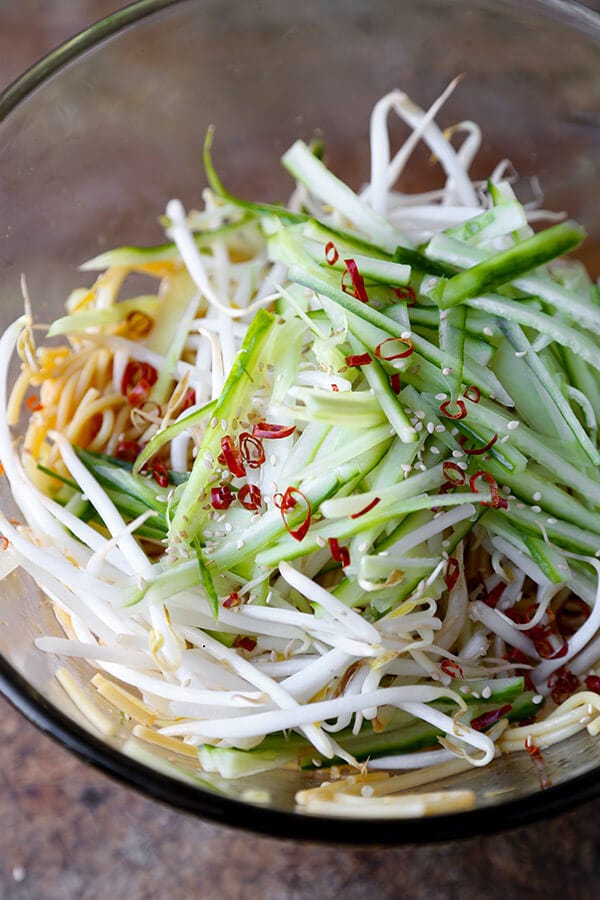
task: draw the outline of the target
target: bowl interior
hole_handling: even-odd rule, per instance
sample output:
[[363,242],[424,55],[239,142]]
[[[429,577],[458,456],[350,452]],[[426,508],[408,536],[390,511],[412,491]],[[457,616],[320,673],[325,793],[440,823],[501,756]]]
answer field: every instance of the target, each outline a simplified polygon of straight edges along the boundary
[[[73,55],[25,96],[0,122],[0,308],[3,327],[20,313],[19,276],[25,272],[38,322],[57,317],[70,290],[91,280],[76,270],[79,262],[113,246],[160,242],[163,233],[156,220],[170,197],[180,197],[187,207],[201,206],[203,140],[208,124],[216,125],[214,155],[220,173],[231,190],[249,198],[284,200],[292,186],[278,159],[295,138],[323,135],[329,167],[357,188],[368,176],[368,116],[376,99],[397,86],[427,107],[456,74],[465,76],[438,118],[442,126],[472,118],[482,126],[485,141],[472,169],[475,177],[485,179],[499,160],[509,157],[518,173],[521,197],[533,196],[537,177],[547,209],[567,209],[590,233],[582,254],[595,275],[600,271],[600,220],[593,207],[599,172],[600,18],[557,2],[452,2],[448,0],[345,2],[285,4],[272,0],[240,4],[230,0],[189,0],[161,9],[164,4],[140,3],[138,20]],[[61,661],[38,652],[31,641],[40,634],[61,634],[50,606],[25,572],[16,572],[0,584],[0,650],[7,690],[19,705],[80,752],[148,792],[205,815],[281,833],[330,838],[327,823],[312,823],[294,808],[294,791],[311,777],[283,771],[232,783],[199,781],[189,767],[129,740],[128,726],[120,726],[115,737],[103,739],[73,705],[52,676]],[[375,822],[364,840],[427,839],[500,827],[561,807],[599,788],[600,754],[597,743],[583,734],[544,753],[552,787],[541,794],[538,773],[525,754],[498,759],[488,770],[473,770],[448,782],[475,790],[476,810],[423,823]],[[440,172],[421,150],[401,185],[406,191],[440,186]],[[85,690],[94,671],[84,662],[68,666]],[[336,837],[357,840],[353,823],[340,823]],[[398,142],[405,136],[399,125],[392,134]],[[12,504],[2,487],[2,508]]]

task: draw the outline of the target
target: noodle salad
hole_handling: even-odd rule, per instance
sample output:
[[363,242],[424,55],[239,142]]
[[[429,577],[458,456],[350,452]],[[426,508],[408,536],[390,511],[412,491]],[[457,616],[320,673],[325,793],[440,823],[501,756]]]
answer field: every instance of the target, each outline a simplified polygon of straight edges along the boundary
[[[91,287],[75,290],[39,345],[25,283],[25,314],[6,329],[0,347],[0,460],[22,520],[0,516],[2,576],[22,565],[51,601],[65,637],[38,637],[36,647],[57,657],[86,659],[96,671],[87,685],[61,667],[56,675],[75,703],[100,731],[162,748],[198,771],[232,779],[283,766],[322,771],[327,782],[296,797],[308,811],[380,816],[468,808],[471,792],[398,793],[489,762],[498,754],[525,750],[543,770],[542,749],[583,729],[600,733],[600,453],[598,449],[600,296],[581,264],[563,259],[585,236],[578,224],[517,197],[520,182],[506,159],[481,183],[468,175],[482,138],[477,124],[464,120],[443,132],[434,121],[455,83],[426,112],[397,90],[378,100],[370,120],[370,182],[357,194],[325,167],[321,145],[296,141],[281,160],[297,184],[287,206],[243,201],[227,192],[212,163],[210,130],[204,147],[208,187],[201,212],[171,200],[162,219],[168,242],[156,247],[121,247],[81,266],[100,273]],[[444,175],[439,190],[406,195],[397,186],[417,145],[423,141]],[[392,155],[387,122],[392,113],[408,125],[410,137]],[[130,274],[147,276],[150,293],[131,297]],[[13,355],[21,359],[20,374],[11,378]]]

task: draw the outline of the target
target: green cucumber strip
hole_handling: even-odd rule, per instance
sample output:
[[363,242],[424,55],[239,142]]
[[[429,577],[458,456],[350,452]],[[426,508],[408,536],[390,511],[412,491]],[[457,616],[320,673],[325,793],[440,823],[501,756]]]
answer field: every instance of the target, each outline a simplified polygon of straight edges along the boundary
[[140,311],[154,318],[158,307],[161,301],[156,295],[143,295],[127,300],[123,300],[108,307],[97,309],[82,310],[60,318],[52,323],[47,333],[47,337],[54,337],[58,335],[75,332],[80,332],[92,327],[97,327],[105,325],[118,324],[124,321],[131,312]]
[[387,251],[392,251],[399,243],[411,245],[404,235],[388,223],[384,217],[374,211],[367,203],[362,200],[343,182],[330,172],[322,162],[314,156],[307,145],[302,140],[297,140],[282,157],[282,164],[298,182],[304,184],[312,195],[341,213],[358,229]]
[[[83,271],[103,270],[111,266],[120,266],[133,267],[152,263],[180,261],[179,251],[173,242],[167,242],[159,245],[146,247],[125,246],[108,251],[86,261],[79,268]],[[194,241],[199,249],[210,248],[215,240],[223,239],[237,232],[255,220],[255,216],[251,214],[246,214],[237,221],[228,223],[217,228],[193,233]]]
[[432,298],[443,310],[501,286],[576,248],[585,237],[585,230],[575,222],[568,221],[557,224],[462,272],[445,281],[441,281],[432,294]]
[[185,430],[200,426],[214,411],[218,403],[216,399],[205,404],[200,408],[181,416],[173,423],[155,434],[136,459],[133,471],[137,474],[144,466],[163,446]]
[[592,463],[596,466],[600,465],[600,454],[590,439],[585,430],[577,418],[567,400],[561,392],[552,375],[535,352],[521,328],[513,322],[507,321],[501,321],[500,327],[512,346],[522,357],[524,361],[542,387],[546,390],[554,404],[555,414],[561,416]]
[[179,497],[170,528],[170,539],[189,541],[193,539],[201,529],[207,514],[202,498],[206,491],[217,458],[220,452],[220,440],[227,430],[222,430],[222,422],[226,421],[228,429],[239,408],[245,408],[248,399],[259,387],[266,361],[270,356],[270,348],[274,339],[273,329],[276,319],[261,308],[251,322],[241,348],[235,359],[220,396],[215,406],[211,422],[215,422],[215,427],[209,426],[201,443],[189,478]]

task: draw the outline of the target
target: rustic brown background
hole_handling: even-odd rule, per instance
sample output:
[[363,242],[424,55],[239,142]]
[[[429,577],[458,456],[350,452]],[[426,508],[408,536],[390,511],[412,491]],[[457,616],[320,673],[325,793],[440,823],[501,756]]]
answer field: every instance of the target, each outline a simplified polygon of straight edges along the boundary
[[[341,897],[347,900],[387,898],[528,898],[592,898],[600,857],[600,800],[559,818],[503,835],[432,847],[407,847],[383,850],[352,850],[287,843],[209,825],[150,802],[87,767],[37,731],[4,702],[0,700],[0,899],[5,900],[136,900],[140,898],[202,898],[206,900],[294,900]],[[8,83],[41,55],[96,19],[124,5],[113,0],[0,0],[0,87]]]

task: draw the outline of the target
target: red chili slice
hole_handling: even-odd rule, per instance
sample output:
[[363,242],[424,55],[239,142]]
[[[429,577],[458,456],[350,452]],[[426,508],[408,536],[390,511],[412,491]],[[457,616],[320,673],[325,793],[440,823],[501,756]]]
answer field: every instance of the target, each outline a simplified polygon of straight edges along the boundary
[[479,403],[481,396],[481,392],[479,388],[474,385],[469,385],[463,393],[464,397],[474,403]]
[[279,439],[286,438],[295,432],[295,426],[282,425],[263,422],[259,422],[253,426],[253,430],[252,433],[254,437],[262,439]]
[[26,405],[27,409],[31,412],[36,412],[42,410],[43,406],[40,401],[39,397],[33,395],[28,397],[26,401]]
[[232,591],[228,596],[223,602],[223,608],[231,608],[239,606],[241,602],[238,592]]
[[579,689],[580,683],[579,678],[564,665],[551,674],[548,679],[548,687],[551,688],[551,697],[558,706]]
[[124,371],[121,382],[121,393],[126,396],[129,403],[132,407],[139,407],[146,401],[150,393],[152,386],[156,383],[158,376],[157,370],[154,367],[147,363],[136,361],[129,361]]
[[[375,347],[375,356],[385,361],[391,361],[402,358],[406,358],[414,352],[414,348],[411,340],[407,338],[389,337]],[[383,352],[383,348],[390,343],[404,345],[407,349],[394,353],[394,352],[387,354]],[[390,351],[393,348],[389,347]]]
[[233,440],[230,435],[225,435],[221,440],[221,448],[225,464],[231,473],[236,477],[243,477],[246,473],[246,471],[240,451],[235,445]]
[[239,445],[242,458],[245,464],[250,468],[258,468],[264,464],[266,459],[264,448],[259,438],[247,432],[241,432],[239,439]]
[[447,562],[445,578],[446,587],[448,591],[451,591],[457,583],[460,573],[460,567],[457,559],[453,557],[450,557]]
[[329,241],[325,247],[325,256],[327,263],[331,266],[335,265],[339,258],[339,253],[333,242]]
[[246,636],[238,635],[235,640],[233,646],[244,650],[248,652],[252,652],[257,645],[257,641],[253,638]]
[[479,470],[470,477],[469,484],[473,493],[478,493],[477,484],[478,479],[482,479],[489,485],[491,496],[491,501],[481,501],[483,506],[489,506],[496,509],[504,509],[508,508],[508,503],[504,498],[500,497],[497,483],[491,475],[483,470]]
[[262,503],[262,495],[259,487],[252,484],[245,484],[240,489],[238,495],[239,502],[248,510],[255,510],[259,509]]
[[472,720],[470,724],[471,728],[477,731],[481,731],[493,725],[513,709],[509,703],[493,710],[483,713]]
[[463,401],[459,399],[454,405],[458,408],[458,413],[453,413],[449,411],[450,406],[452,406],[452,400],[447,400],[441,403],[439,409],[444,416],[451,419],[458,420],[465,418],[467,415],[466,407]]
[[196,394],[194,388],[189,388],[184,396],[180,409],[180,413],[192,407],[196,404]]
[[392,289],[397,298],[401,300],[407,299],[407,306],[414,306],[417,300],[415,290],[410,286],[404,286],[402,287],[397,287]]
[[[354,259],[345,259],[346,270],[343,274],[341,283],[342,291],[349,294],[364,303],[368,303],[369,301],[364,282],[357,265]],[[352,289],[346,284],[346,276],[350,277]]]
[[593,675],[588,675],[585,679],[585,686],[587,690],[600,694],[600,677]]
[[[311,507],[310,503],[304,494],[297,488],[289,486],[283,495],[280,495],[279,507],[285,527],[289,534],[297,541],[302,541],[306,535],[311,525]],[[304,512],[303,517],[299,525],[292,526],[288,521],[290,510],[295,509],[299,505],[304,506]]]
[[125,440],[118,442],[115,452],[115,456],[119,459],[124,461],[134,463],[141,451],[141,445],[135,441],[131,440]]
[[362,353],[364,354],[359,354],[347,356],[345,359],[346,364],[350,367],[355,367],[367,365],[372,363],[372,359],[369,353]]
[[590,613],[590,609],[584,601],[576,597],[569,597],[561,604],[556,613],[556,621],[558,629],[563,636],[571,636],[582,626],[589,617]]
[[339,387],[337,384],[333,383],[332,382],[331,387],[332,392],[339,392]]
[[229,484],[224,483],[211,489],[210,496],[212,509],[221,510],[228,509],[235,500],[235,494],[232,490]]
[[499,582],[488,592],[484,598],[484,603],[491,608],[495,608],[501,597],[507,585],[503,582]]
[[458,441],[465,454],[471,456],[483,455],[494,446],[494,445],[498,439],[498,435],[494,434],[493,436],[483,447],[470,449],[465,446],[465,442],[467,441],[467,437],[463,435],[459,436]]
[[451,461],[445,461],[442,465],[442,473],[447,481],[456,486],[462,486],[465,482],[465,472],[458,464]]
[[166,488],[169,483],[169,473],[166,465],[161,459],[155,459],[152,464],[152,475],[154,479],[159,485],[161,487]]
[[401,387],[401,379],[400,374],[397,372],[392,374],[389,379],[390,386],[392,390],[396,395],[400,393]]
[[444,673],[452,678],[464,678],[462,667],[455,661],[448,659],[444,659],[441,664],[440,668]]
[[356,519],[366,514],[372,510],[376,506],[381,502],[379,497],[375,497],[372,501],[359,511],[355,513],[350,515],[350,519]]
[[350,556],[348,548],[344,546],[341,546],[336,538],[329,538],[328,543],[333,560],[341,563],[342,567],[346,567],[350,565]]

